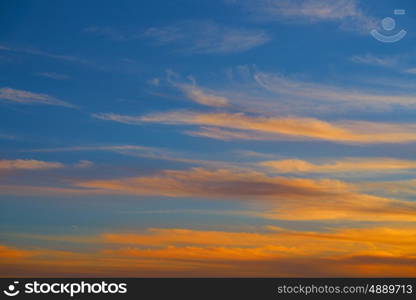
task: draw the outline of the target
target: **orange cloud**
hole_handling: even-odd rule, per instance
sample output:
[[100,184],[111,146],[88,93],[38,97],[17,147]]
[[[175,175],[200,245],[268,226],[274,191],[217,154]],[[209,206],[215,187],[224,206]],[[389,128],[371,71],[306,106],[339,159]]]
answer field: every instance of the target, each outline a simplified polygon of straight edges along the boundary
[[18,169],[33,170],[52,169],[65,167],[62,163],[54,162],[48,162],[29,159],[19,159],[15,160],[0,160],[0,170],[14,170]]
[[0,194],[5,195],[26,195],[30,196],[37,195],[51,196],[68,195],[95,195],[110,194],[112,191],[108,191],[93,189],[88,189],[68,187],[56,187],[46,186],[36,185],[38,186],[30,185],[0,185]]
[[130,124],[140,124],[146,122],[170,124],[196,125],[203,126],[211,126],[232,129],[244,130],[250,132],[258,132],[278,135],[273,139],[282,139],[319,140],[343,143],[357,143],[361,144],[382,143],[406,143],[416,141],[416,124],[404,124],[382,123],[358,121],[327,122],[312,118],[288,117],[265,117],[249,116],[242,113],[207,113],[185,112],[170,112],[147,115],[145,116],[129,116],[113,114],[94,114],[94,117],[107,120]]
[[[0,253],[13,253],[2,256],[0,260],[1,269],[9,272],[15,276],[84,276],[88,275],[103,276],[187,277],[192,276],[257,276],[285,277],[290,276],[357,276],[416,276],[416,266],[415,246],[416,229],[412,227],[398,228],[400,227],[347,228],[326,232],[296,231],[273,227],[269,227],[267,231],[253,233],[241,232],[208,231],[184,229],[166,229],[154,228],[139,234],[108,233],[101,235],[101,248],[92,252],[64,252],[47,249],[23,250],[0,246]],[[12,255],[18,258],[10,263]],[[95,244],[98,238],[92,237]]]
[[4,245],[0,245],[0,257],[3,259],[17,259],[31,256],[32,254],[30,251],[22,250],[5,246]]
[[220,197],[233,198],[238,197],[246,199],[263,197],[267,198],[280,196],[285,197],[317,197],[334,196],[348,192],[351,187],[341,181],[325,179],[319,180],[279,177],[270,177],[263,173],[254,171],[246,170],[241,171],[229,169],[224,169],[210,170],[202,168],[193,168],[186,170],[165,170],[154,176],[132,177],[128,178],[104,180],[96,180],[73,182],[80,187],[94,189],[101,189],[118,192],[126,194],[153,195],[176,197]]
[[366,194],[358,191],[364,188],[362,184],[354,185],[337,180],[325,179],[308,179],[277,176],[270,176],[261,172],[241,168],[209,170],[202,168],[193,168],[188,170],[166,170],[150,176],[133,177],[116,179],[82,180],[67,182],[66,187],[35,186],[23,185],[1,185],[1,194],[22,195],[43,195],[47,196],[66,195],[129,195],[198,198],[231,200],[236,201],[242,201],[247,205],[248,213],[258,217],[287,220],[338,220],[393,221],[414,222],[416,218],[416,202],[400,200]]
[[200,104],[208,106],[217,107],[224,107],[229,105],[228,103],[228,99],[222,96],[215,95],[212,93],[203,90],[195,86],[191,85],[185,85],[181,84],[183,85],[179,85],[188,98]]
[[385,173],[397,172],[416,169],[416,161],[387,158],[346,158],[346,159],[330,161],[320,164],[314,164],[303,160],[295,159],[272,161],[266,161],[259,164],[268,167],[282,173],[340,173],[359,172],[366,173],[370,172]]
[[416,241],[416,229],[411,227],[405,228],[358,228],[344,229],[328,232],[310,232],[286,230],[281,228],[269,227],[270,231],[261,233],[209,231],[202,231],[183,229],[151,229],[142,234],[107,234],[103,236],[106,242],[129,245],[120,249],[104,251],[108,255],[117,255],[139,259],[143,258],[192,262],[198,262],[204,265],[199,271],[206,270],[206,274],[221,272],[227,276],[368,276],[380,276],[380,274],[389,274],[399,276],[415,274],[416,256],[414,256]]
[[132,245],[147,247],[188,247],[219,249],[225,248],[248,249],[262,249],[273,255],[318,255],[323,252],[343,254],[372,251],[392,255],[409,255],[416,251],[416,229],[412,227],[398,228],[399,227],[346,228],[328,232],[296,231],[270,226],[267,232],[252,233],[244,232],[204,231],[200,230],[151,228],[141,234],[134,234],[106,233],[101,236],[105,243]]
[[299,220],[331,220],[335,219],[352,220],[385,221],[416,221],[416,203],[380,197],[358,193],[353,185],[336,180],[324,179],[319,180],[279,177],[271,177],[259,172],[245,170],[241,171],[222,169],[212,171],[200,168],[194,168],[189,170],[181,171],[166,170],[157,175],[107,180],[97,180],[77,182],[75,184],[80,187],[95,190],[107,191],[111,193],[174,197],[189,197],[245,200],[248,205],[264,205],[268,207],[268,211],[263,213],[263,217],[278,219]]

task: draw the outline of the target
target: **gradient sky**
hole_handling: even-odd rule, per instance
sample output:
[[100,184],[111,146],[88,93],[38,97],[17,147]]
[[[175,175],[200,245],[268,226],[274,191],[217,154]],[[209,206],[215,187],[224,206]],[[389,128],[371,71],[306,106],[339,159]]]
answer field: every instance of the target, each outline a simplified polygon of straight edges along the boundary
[[[416,6],[413,0],[385,0],[369,1],[347,0],[287,0],[65,1],[16,1],[0,2],[0,276],[138,276],[142,277],[187,276],[416,276],[416,43]],[[381,43],[369,34],[374,28],[385,34],[393,34],[402,29],[409,31],[404,39],[396,43]],[[392,33],[382,32],[381,19],[392,16],[398,25]],[[406,9],[406,15],[394,15],[394,9]]]

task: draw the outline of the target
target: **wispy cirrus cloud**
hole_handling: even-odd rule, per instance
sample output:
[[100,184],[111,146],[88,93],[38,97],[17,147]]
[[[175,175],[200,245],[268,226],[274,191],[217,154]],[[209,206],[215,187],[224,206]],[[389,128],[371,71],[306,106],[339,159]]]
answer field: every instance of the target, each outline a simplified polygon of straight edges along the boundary
[[3,170],[41,170],[58,169],[67,167],[82,168],[86,168],[91,167],[95,164],[93,162],[86,160],[82,160],[72,165],[68,164],[68,165],[58,162],[51,162],[32,159],[17,159],[13,160],[0,160],[0,171]]
[[192,101],[205,106],[218,107],[225,107],[229,105],[229,99],[223,96],[216,95],[214,91],[207,89],[202,88],[197,86],[196,81],[193,77],[188,77],[188,81],[181,80],[179,74],[176,73],[168,69],[167,74],[167,80],[170,85],[180,90],[186,97]]
[[92,161],[86,160],[81,160],[73,166],[76,168],[88,168],[94,166],[94,163]]
[[0,100],[4,100],[16,103],[23,104],[37,104],[50,105],[67,107],[71,108],[75,108],[77,107],[69,103],[46,94],[36,93],[31,92],[23,90],[14,89],[7,87],[3,87],[5,88],[0,88]]
[[336,180],[325,179],[319,180],[279,177],[272,177],[258,171],[240,171],[223,169],[211,170],[199,168],[194,168],[185,171],[167,170],[152,176],[133,177],[118,179],[78,181],[73,183],[78,187],[111,193],[131,195],[176,197],[227,199],[245,202],[256,206],[260,204],[268,206],[267,212],[260,214],[266,218],[293,220],[342,220],[393,221],[415,221],[416,204],[411,202],[380,197],[358,193],[354,185],[349,184]]
[[410,178],[412,179],[400,180],[383,181],[369,182],[361,182],[357,185],[363,192],[367,192],[373,194],[380,195],[384,195],[394,197],[400,197],[404,198],[413,199],[416,195],[416,179]]
[[277,94],[296,97],[300,97],[303,99],[316,100],[326,102],[336,102],[337,106],[368,107],[373,107],[378,108],[383,107],[388,107],[392,105],[412,106],[416,106],[416,95],[402,94],[393,94],[387,95],[383,92],[370,92],[357,89],[347,88],[316,83],[293,80],[278,74],[259,72],[253,75],[257,83],[264,88],[269,91]]
[[30,159],[19,159],[15,160],[0,160],[0,170],[17,170],[21,169],[26,170],[36,170],[51,169],[62,168],[65,166],[61,163],[57,162],[49,162]]
[[[105,151],[117,153],[124,155],[158,159],[165,160],[177,160],[182,161],[182,159],[177,157],[178,154],[165,149],[154,147],[143,146],[137,145],[91,145],[87,146],[73,146],[53,148],[49,148],[33,149],[28,152],[48,153],[59,152],[88,152]],[[183,158],[183,161],[189,161],[185,158]],[[189,160],[195,162],[197,161]]]
[[64,80],[69,79],[69,76],[65,74],[56,73],[52,72],[39,72],[35,74],[39,76],[40,76],[57,80]]
[[270,134],[254,132],[249,132],[242,130],[228,130],[220,128],[214,127],[205,127],[203,126],[196,130],[187,130],[183,132],[186,134],[192,136],[209,138],[227,141],[236,140],[253,140],[264,141],[276,139],[277,137]]
[[186,111],[173,111],[175,112],[158,113],[141,116],[132,116],[109,113],[94,114],[93,117],[109,121],[113,121],[128,124],[139,125],[145,123],[155,123],[185,125],[210,126],[231,129],[244,130],[247,132],[257,132],[276,135],[271,140],[293,139],[304,140],[315,140],[328,141],[340,143],[366,144],[389,143],[407,143],[416,141],[416,124],[401,124],[361,121],[347,121],[327,122],[312,118],[286,117],[271,117],[251,116],[241,113],[202,113]]
[[355,0],[335,0],[331,1],[319,0],[298,0],[294,1],[288,0],[259,0],[255,1],[239,0],[228,0],[229,3],[240,5],[251,12],[255,18],[264,21],[279,22],[304,23],[332,22],[337,23],[342,30],[368,34],[371,29],[377,28],[377,20],[364,12],[359,6],[359,1]]
[[149,28],[143,33],[143,37],[150,39],[160,45],[166,45],[170,44],[175,45],[184,51],[189,53],[212,54],[223,54],[243,52],[262,45],[266,44],[270,39],[269,35],[264,31],[259,29],[250,29],[239,27],[233,27],[222,25],[209,21],[187,21],[176,25],[161,27],[153,27]]
[[168,45],[177,47],[178,51],[185,53],[212,54],[225,54],[243,52],[264,45],[272,39],[264,30],[241,27],[235,27],[224,25],[211,21],[183,21],[172,25],[156,27],[150,27],[142,31],[131,32],[127,32],[111,27],[90,26],[84,29],[84,32],[101,36],[117,41],[123,42],[141,39],[146,39],[150,41],[155,45],[160,46]]
[[407,73],[412,74],[416,74],[416,68],[410,68],[404,71]]
[[228,105],[228,99],[222,96],[218,96],[212,93],[204,91],[198,87],[189,85],[184,85],[186,86],[181,86],[181,89],[186,93],[187,97],[200,104],[208,106],[217,107],[224,107]]
[[212,166],[220,167],[221,166],[236,167],[234,168],[242,167],[244,163],[235,164],[225,161],[207,160],[189,157],[189,153],[185,154],[167,150],[163,148],[142,146],[138,145],[97,145],[93,146],[75,146],[55,148],[32,149],[26,152],[44,153],[61,152],[86,152],[93,151],[91,152],[102,151],[111,152],[133,157],[139,157],[160,160],[172,161],[195,165]]
[[91,64],[91,62],[85,59],[76,56],[63,54],[58,54],[38,49],[29,47],[25,48],[11,47],[0,45],[0,50],[9,52],[14,53],[26,54],[31,55],[44,57],[63,61],[74,62],[82,64]]
[[[212,87],[197,85],[194,77],[188,77],[188,81],[181,80],[179,75],[171,71],[168,72],[168,82],[183,92],[188,99],[203,105],[216,107],[233,108],[241,111],[262,114],[267,116],[280,115],[292,115],[319,116],[336,113],[343,114],[360,111],[385,112],[399,108],[411,108],[416,107],[416,95],[413,82],[409,80],[397,80],[377,78],[360,78],[357,82],[351,81],[344,82],[339,80],[331,83],[324,83],[313,80],[300,79],[299,76],[290,76],[279,73],[262,72],[256,67],[239,66],[235,70],[227,69],[227,79],[228,85],[217,85]],[[360,59],[367,59],[365,56]]]
[[396,71],[397,72],[408,74],[414,74],[415,66],[416,62],[412,53],[401,53],[397,55],[392,55],[386,56],[376,55],[368,53],[364,55],[355,55],[350,58],[351,61],[360,64],[362,64],[384,68]]
[[248,169],[221,169],[193,168],[186,170],[164,170],[151,175],[111,179],[74,179],[65,182],[65,185],[54,186],[40,185],[1,185],[0,190],[2,195],[41,195],[45,196],[84,195],[131,195],[147,197],[187,198],[192,199],[221,199],[231,201],[237,201],[249,208],[249,215],[266,219],[302,221],[312,220],[319,221],[338,220],[376,222],[416,222],[416,204],[411,201],[407,201],[366,194],[358,191],[363,187],[337,180],[327,179],[312,179],[272,176],[262,172]]
[[260,165],[268,167],[280,173],[296,173],[300,174],[305,173],[352,173],[356,176],[363,174],[373,173],[382,174],[399,173],[408,172],[416,169],[416,161],[396,159],[384,157],[369,157],[367,158],[348,158],[332,160],[326,160],[321,163],[312,163],[308,161],[296,159],[265,161],[260,163]]
[[40,185],[18,184],[0,184],[0,195],[9,195],[32,196],[43,196],[45,197],[50,196],[54,197],[65,196],[76,196],[99,195],[103,195],[118,194],[116,193],[105,193],[101,190],[91,189],[78,188],[70,186],[58,186]]
[[367,54],[363,55],[355,55],[350,58],[352,62],[363,64],[377,66],[388,68],[394,68],[398,66],[401,61],[401,58],[397,56],[378,56],[371,54]]

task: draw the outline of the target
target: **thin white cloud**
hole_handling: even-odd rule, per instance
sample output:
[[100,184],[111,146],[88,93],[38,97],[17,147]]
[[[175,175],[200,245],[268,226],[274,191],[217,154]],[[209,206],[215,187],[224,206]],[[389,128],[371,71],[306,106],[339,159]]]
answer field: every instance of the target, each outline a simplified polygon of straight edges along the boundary
[[88,168],[94,166],[94,163],[92,161],[86,160],[81,160],[73,166],[75,166],[75,168]]
[[371,54],[366,54],[364,55],[356,55],[351,57],[351,61],[357,63],[375,66],[378,66],[388,68],[394,68],[398,66],[400,62],[400,57],[396,56],[378,56]]
[[269,35],[264,31],[259,29],[253,29],[221,25],[211,21],[184,21],[173,25],[147,28],[142,33],[136,32],[124,32],[112,27],[105,27],[93,26],[85,28],[83,31],[89,33],[108,38],[115,41],[127,41],[141,39],[146,39],[150,40],[156,45],[161,46],[171,44],[178,46],[179,51],[189,53],[214,54],[223,54],[247,51],[252,48],[260,46],[268,42],[270,39]]
[[154,41],[158,44],[162,45],[167,44],[178,41],[178,40],[182,40],[187,38],[186,31],[179,27],[173,26],[165,26],[163,27],[153,27],[146,29],[143,35],[145,37],[154,39]]
[[191,21],[193,22],[184,22],[180,24],[171,26],[149,28],[144,32],[143,37],[154,40],[158,45],[174,44],[184,51],[190,53],[213,54],[222,54],[243,52],[262,45],[266,43],[271,39],[265,31],[257,29],[250,29],[238,27],[231,27],[217,24],[209,21],[203,22]]
[[416,76],[416,68],[411,68],[406,70],[405,71],[405,72],[411,74],[415,74]]
[[[416,91],[413,81],[401,79],[394,80],[370,77],[343,78],[329,83],[320,82],[315,79],[305,80],[305,76],[287,75],[259,71],[256,66],[240,66],[236,68],[227,69],[222,74],[218,74],[218,77],[222,76],[224,84],[218,84],[211,86],[197,84],[194,78],[188,76],[188,81],[182,80],[179,75],[169,70],[168,79],[171,85],[181,90],[188,99],[201,104],[202,100],[209,106],[218,107],[228,107],[238,111],[249,112],[268,116],[283,115],[321,116],[334,113],[338,115],[358,111],[386,112],[401,106],[407,108],[416,108]],[[207,101],[219,99],[221,101]]]
[[367,54],[363,55],[356,55],[351,57],[350,59],[352,62],[384,68],[398,72],[403,73],[412,74],[416,74],[416,68],[414,68],[415,62],[413,53],[403,53],[396,55],[383,56],[371,54]]
[[296,81],[285,77],[281,75],[261,72],[257,72],[254,77],[258,84],[267,90],[276,94],[302,98],[303,100],[312,99],[327,102],[335,102],[338,108],[346,105],[354,107],[366,107],[371,106],[376,108],[387,107],[393,105],[412,106],[416,106],[416,95],[401,94],[391,95],[386,94],[383,90],[377,93],[354,89],[309,82]]
[[53,79],[58,80],[64,80],[69,79],[69,76],[65,74],[56,73],[52,72],[37,72],[36,75]]
[[90,62],[84,59],[75,56],[69,55],[58,54],[45,51],[33,48],[20,48],[10,47],[2,45],[0,45],[0,50],[10,52],[40,56],[59,60],[84,64],[91,64]]
[[129,150],[135,153],[142,153],[145,155],[156,155],[158,156],[168,153],[164,150],[159,148],[143,146],[133,145],[102,145],[104,146],[96,145],[92,145],[90,146],[75,146],[54,148],[50,148],[36,149],[30,151],[33,152],[46,152],[44,153],[53,152],[77,152],[86,151],[84,152],[93,151],[106,151],[122,153],[128,153]]
[[259,19],[263,21],[302,23],[336,22],[342,30],[368,34],[371,29],[377,28],[377,21],[372,17],[365,14],[359,6],[359,2],[355,0],[258,0],[254,1],[242,0],[231,0],[230,3],[239,4],[250,11]]
[[[103,146],[78,146],[55,148],[34,149],[28,152],[38,152],[42,153],[57,152],[77,152],[100,151],[106,151],[128,156],[162,160],[180,162],[188,164],[221,166],[231,165],[224,161],[217,161],[196,159],[188,158],[186,154],[173,152],[162,148],[133,145],[105,145]],[[77,166],[89,164],[88,161],[80,161]]]
[[62,106],[66,107],[75,108],[75,106],[69,103],[59,99],[53,97],[46,94],[35,93],[27,91],[14,89],[6,87],[0,89],[0,100],[4,100],[9,101],[16,103],[23,104],[42,104],[47,105]]

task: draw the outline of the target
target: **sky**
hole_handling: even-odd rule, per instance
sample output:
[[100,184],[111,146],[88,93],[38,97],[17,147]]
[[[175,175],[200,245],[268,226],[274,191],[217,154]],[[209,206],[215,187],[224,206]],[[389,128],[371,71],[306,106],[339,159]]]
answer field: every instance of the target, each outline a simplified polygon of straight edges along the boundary
[[16,1],[0,2],[0,277],[416,277],[416,6],[413,0],[295,0],[272,0],[78,1]]

